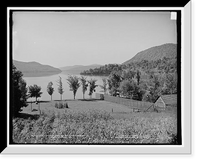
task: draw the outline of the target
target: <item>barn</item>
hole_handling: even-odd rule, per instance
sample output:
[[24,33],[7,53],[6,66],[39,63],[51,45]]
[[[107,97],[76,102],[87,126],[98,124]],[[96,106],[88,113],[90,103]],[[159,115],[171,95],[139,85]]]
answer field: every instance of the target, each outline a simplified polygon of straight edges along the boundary
[[154,106],[159,108],[163,108],[163,109],[167,107],[165,106],[176,105],[177,103],[177,94],[173,94],[169,95],[162,95],[159,97],[157,99],[154,104]]

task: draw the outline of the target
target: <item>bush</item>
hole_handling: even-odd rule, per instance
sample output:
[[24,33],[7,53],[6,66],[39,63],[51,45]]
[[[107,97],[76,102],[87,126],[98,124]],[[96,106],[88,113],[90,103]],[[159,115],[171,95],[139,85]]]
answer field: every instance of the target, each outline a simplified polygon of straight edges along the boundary
[[69,108],[68,105],[67,101],[65,104],[64,102],[64,108]]
[[55,108],[58,108],[58,103],[55,103]]
[[69,108],[68,105],[67,101],[66,103],[64,103],[58,102],[60,103],[55,103],[55,108],[61,109],[65,108]]
[[63,103],[59,103],[58,106],[59,109],[65,108],[64,107]]
[[170,144],[178,144],[178,139],[176,134],[171,134],[171,137]]
[[104,95],[102,94],[100,94],[100,100],[104,100]]

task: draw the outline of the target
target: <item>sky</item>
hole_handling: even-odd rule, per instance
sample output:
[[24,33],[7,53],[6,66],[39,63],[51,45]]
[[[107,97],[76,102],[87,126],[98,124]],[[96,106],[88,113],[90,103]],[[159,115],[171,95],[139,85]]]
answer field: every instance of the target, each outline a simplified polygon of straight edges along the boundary
[[103,65],[111,63],[115,63],[120,64],[128,60],[141,51],[151,47],[161,45],[167,43],[177,43],[176,22],[175,20],[171,20],[171,16],[170,12],[47,12],[14,12],[13,19],[13,59],[15,60],[27,62],[34,61],[59,68],[60,67],[76,65],[84,65],[99,64]]

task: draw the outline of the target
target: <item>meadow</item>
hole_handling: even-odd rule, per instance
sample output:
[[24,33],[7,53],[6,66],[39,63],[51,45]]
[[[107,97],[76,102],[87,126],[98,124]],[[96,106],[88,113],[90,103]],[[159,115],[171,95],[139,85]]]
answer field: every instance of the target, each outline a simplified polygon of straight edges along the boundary
[[125,106],[104,101],[100,101],[96,100],[92,101],[72,100],[67,101],[69,108],[60,109],[54,108],[56,101],[50,102],[44,102],[40,104],[41,114],[37,111],[36,105],[31,106],[36,110],[31,112],[30,109],[30,103],[21,113],[21,117],[13,118],[13,142],[22,144],[26,143],[31,144],[73,144],[176,144],[177,126],[176,108],[168,108],[164,111],[158,112],[133,112]]

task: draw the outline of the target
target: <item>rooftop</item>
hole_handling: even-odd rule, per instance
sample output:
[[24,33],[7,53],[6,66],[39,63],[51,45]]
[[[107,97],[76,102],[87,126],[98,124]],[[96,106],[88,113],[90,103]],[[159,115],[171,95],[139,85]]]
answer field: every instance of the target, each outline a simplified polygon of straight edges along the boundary
[[166,103],[164,104],[177,104],[177,94],[172,94],[170,95],[161,95],[162,100]]

